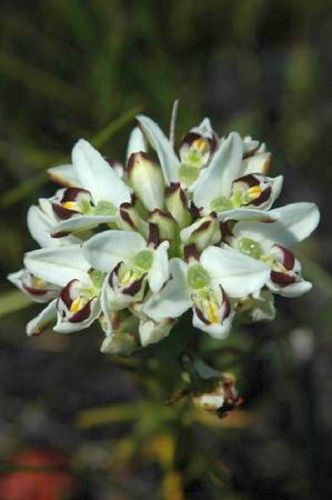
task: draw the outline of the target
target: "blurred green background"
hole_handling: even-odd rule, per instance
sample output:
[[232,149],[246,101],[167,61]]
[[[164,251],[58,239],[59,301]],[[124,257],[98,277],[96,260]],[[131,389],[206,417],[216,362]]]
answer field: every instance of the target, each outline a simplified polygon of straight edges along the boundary
[[[14,0],[2,4],[0,64],[0,181],[1,189],[0,248],[1,270],[0,321],[0,458],[4,459],[22,447],[61,448],[84,464],[91,474],[84,478],[78,498],[105,499],[157,498],[178,499],[323,499],[331,497],[332,411],[331,268],[331,156],[332,102],[328,85],[332,76],[332,18],[329,0],[304,1],[298,0],[158,0],[123,1],[117,0]],[[241,418],[194,428],[186,444],[194,451],[186,469],[180,459],[175,468],[182,473],[179,487],[177,475],[163,478],[162,460],[141,459],[140,463],[101,473],[99,465],[113,463],[115,444],[127,438],[129,448],[132,428],[119,424],[82,430],[75,427],[75,415],[82,409],[137,399],[137,381],[97,352],[100,339],[91,333],[65,338],[52,334],[29,340],[25,338],[24,324],[38,308],[21,309],[21,302],[6,281],[6,273],[20,268],[23,251],[36,248],[25,227],[26,209],[41,196],[49,196],[55,188],[47,182],[46,169],[68,158],[73,143],[80,137],[93,140],[108,157],[122,160],[135,113],[143,110],[168,130],[172,102],[179,97],[178,138],[207,114],[220,135],[234,129],[263,140],[274,154],[274,173],[286,176],[281,204],[303,200],[318,202],[322,213],[321,225],[313,237],[299,248],[306,278],[314,282],[314,289],[308,296],[290,301],[278,299],[278,317],[274,323],[247,328],[229,342],[245,352],[240,371],[230,363],[227,369],[238,372],[241,391],[247,403]],[[210,461],[223,463],[216,473]]]

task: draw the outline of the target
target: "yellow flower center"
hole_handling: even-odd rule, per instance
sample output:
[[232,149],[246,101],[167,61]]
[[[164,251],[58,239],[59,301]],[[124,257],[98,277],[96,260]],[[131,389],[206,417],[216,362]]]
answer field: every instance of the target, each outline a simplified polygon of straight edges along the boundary
[[72,303],[70,307],[70,312],[75,313],[82,309],[86,304],[89,301],[85,298],[80,296],[78,296]]

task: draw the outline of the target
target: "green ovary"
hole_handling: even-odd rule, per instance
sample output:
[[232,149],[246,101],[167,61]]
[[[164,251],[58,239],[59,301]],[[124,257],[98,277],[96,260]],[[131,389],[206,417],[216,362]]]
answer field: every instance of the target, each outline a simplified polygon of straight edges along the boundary
[[212,201],[210,205],[211,211],[219,212],[223,212],[223,211],[232,209],[233,205],[231,201],[227,198],[223,196],[221,196]]
[[247,255],[256,259],[260,259],[261,258],[263,254],[263,250],[260,244],[256,241],[246,237],[241,237],[238,243],[238,250]]
[[209,286],[210,282],[210,277],[207,271],[199,264],[195,264],[189,267],[187,277],[189,286],[193,289],[198,290]]
[[134,266],[144,271],[148,271],[150,268],[152,264],[153,258],[152,252],[149,250],[141,250],[134,258]]

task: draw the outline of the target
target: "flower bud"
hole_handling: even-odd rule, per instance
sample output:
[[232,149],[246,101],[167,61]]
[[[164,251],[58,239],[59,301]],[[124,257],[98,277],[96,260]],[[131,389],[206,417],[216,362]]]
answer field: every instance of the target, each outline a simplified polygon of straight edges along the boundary
[[167,188],[165,196],[165,205],[167,209],[171,214],[178,224],[181,229],[185,227],[190,224],[191,220],[191,214],[189,210],[186,196],[179,183],[171,183],[171,185]]
[[182,242],[186,245],[194,244],[199,252],[202,252],[206,247],[210,245],[214,245],[220,242],[221,238],[221,234],[220,225],[217,219],[211,213],[210,215],[203,217],[196,222],[185,228],[181,231],[180,235]]
[[140,215],[138,210],[136,201],[134,200],[130,203],[125,202],[121,204],[119,208],[119,216],[121,225],[124,230],[137,231],[143,235],[146,239],[148,237],[149,229],[148,224]]
[[149,217],[149,221],[157,226],[159,230],[159,235],[161,240],[167,240],[171,241],[175,238],[176,234],[176,223],[172,216],[169,212],[157,209],[151,213]]
[[138,152],[131,155],[128,161],[128,167],[127,172],[129,184],[147,209],[150,211],[157,208],[161,209],[163,207],[164,197],[164,191],[165,185],[162,172],[161,167],[157,164],[144,152]]

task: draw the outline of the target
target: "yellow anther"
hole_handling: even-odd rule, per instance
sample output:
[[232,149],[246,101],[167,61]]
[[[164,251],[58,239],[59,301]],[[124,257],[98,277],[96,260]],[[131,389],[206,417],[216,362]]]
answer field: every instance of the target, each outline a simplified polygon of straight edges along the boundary
[[131,270],[127,270],[123,276],[119,279],[121,285],[127,285],[131,282],[133,275],[132,271]]
[[208,305],[208,312],[207,316],[210,323],[218,323],[219,321],[218,308],[217,304],[213,301],[211,300]]
[[250,198],[257,198],[262,192],[262,188],[259,186],[254,186],[250,188],[249,188],[247,192]]
[[77,208],[77,202],[69,201],[65,202],[63,202],[62,205],[65,209],[74,210],[78,209]]
[[32,286],[39,289],[44,288],[44,287],[46,283],[43,279],[37,277],[33,277],[32,280]]
[[87,301],[85,298],[78,296],[72,303],[70,307],[70,312],[75,313],[82,309],[85,305],[86,305]]
[[193,141],[192,145],[194,148],[202,153],[203,153],[208,150],[208,142],[206,139],[200,138]]

